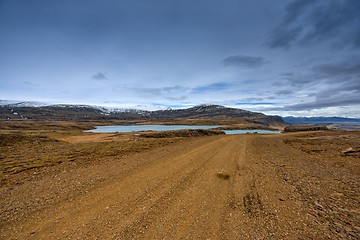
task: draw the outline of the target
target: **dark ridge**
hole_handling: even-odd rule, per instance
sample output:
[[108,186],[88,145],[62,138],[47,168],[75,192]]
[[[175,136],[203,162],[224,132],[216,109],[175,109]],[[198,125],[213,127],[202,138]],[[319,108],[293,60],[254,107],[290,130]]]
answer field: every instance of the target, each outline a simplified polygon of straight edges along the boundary
[[311,131],[323,131],[330,130],[325,126],[320,126],[302,125],[293,125],[291,126],[286,126],[284,130],[284,132],[294,132]]
[[87,121],[125,120],[154,121],[179,120],[204,119],[218,121],[228,121],[248,123],[254,125],[263,125],[268,126],[273,125],[280,126],[284,126],[287,124],[278,116],[268,116],[264,114],[235,108],[230,108],[218,105],[201,105],[186,109],[171,109],[155,111],[151,111],[131,109],[124,109],[120,111],[112,111],[105,108],[82,105],[59,105],[32,107],[27,106],[21,107],[14,105],[4,105],[0,107],[0,119],[23,119],[46,120],[60,120]]

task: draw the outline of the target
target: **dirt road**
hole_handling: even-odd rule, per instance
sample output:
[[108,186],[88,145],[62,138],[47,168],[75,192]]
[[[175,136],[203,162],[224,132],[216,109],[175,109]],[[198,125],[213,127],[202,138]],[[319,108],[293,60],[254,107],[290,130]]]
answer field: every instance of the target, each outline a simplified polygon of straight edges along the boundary
[[54,173],[39,179],[8,187],[1,188],[1,208],[0,239],[6,239],[343,239],[359,239],[359,171],[345,164],[341,171],[334,165],[289,145],[279,136],[253,136],[235,135],[209,137],[187,140],[143,153],[133,155],[102,164]]

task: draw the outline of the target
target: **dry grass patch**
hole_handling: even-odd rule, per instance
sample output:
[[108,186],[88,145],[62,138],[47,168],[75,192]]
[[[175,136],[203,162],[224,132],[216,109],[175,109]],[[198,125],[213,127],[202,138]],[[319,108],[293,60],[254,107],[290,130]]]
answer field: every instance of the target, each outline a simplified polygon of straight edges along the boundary
[[[42,168],[51,166],[55,166],[64,163],[76,163],[76,165],[80,165],[106,161],[109,159],[119,158],[127,155],[149,150],[170,144],[174,142],[181,141],[181,139],[162,139],[130,138],[121,139],[117,141],[97,142],[92,141],[88,142],[72,143],[63,141],[44,135],[36,135],[24,133],[0,133],[0,180],[4,180],[12,175],[29,170]],[[50,132],[48,135],[52,135]]]

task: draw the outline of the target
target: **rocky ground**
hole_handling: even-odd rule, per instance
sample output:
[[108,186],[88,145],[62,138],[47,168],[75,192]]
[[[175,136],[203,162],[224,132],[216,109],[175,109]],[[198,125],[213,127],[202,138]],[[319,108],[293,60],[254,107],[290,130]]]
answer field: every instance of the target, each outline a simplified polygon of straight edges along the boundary
[[[46,135],[42,140],[26,139],[19,143],[14,139],[1,141],[1,164],[3,175],[0,190],[0,239],[7,239],[360,239],[360,190],[360,164],[359,160],[360,132],[327,131],[323,132],[289,133],[275,136],[255,135],[211,136],[194,138],[133,140],[125,136],[91,134],[75,136]],[[18,161],[28,164],[27,155],[35,158],[34,151],[39,152],[40,160],[47,156],[60,158],[71,149],[78,152],[70,156],[65,154],[62,162],[18,171],[6,172]],[[124,141],[149,141],[147,146],[124,152],[117,150],[125,147]],[[349,147],[354,151],[348,154]],[[52,146],[59,146],[58,151]]]

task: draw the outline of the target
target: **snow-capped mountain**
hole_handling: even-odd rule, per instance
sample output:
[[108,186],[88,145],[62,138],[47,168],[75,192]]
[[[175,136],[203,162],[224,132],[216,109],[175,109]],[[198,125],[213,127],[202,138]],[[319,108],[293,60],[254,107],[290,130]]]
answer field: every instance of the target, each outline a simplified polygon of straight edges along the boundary
[[106,107],[89,105],[51,104],[42,104],[30,102],[1,101],[0,110],[0,119],[26,119],[43,120],[78,121],[100,121],[104,120],[141,121],[145,120],[164,121],[168,121],[176,119],[198,119],[219,120],[230,119],[237,122],[248,122],[254,125],[268,126],[272,124],[280,126],[285,124],[283,120],[277,116],[268,116],[262,113],[252,112],[236,108],[230,108],[218,105],[201,105],[184,109],[171,109],[159,106],[137,105],[130,107],[123,106],[119,108],[113,107]]
[[106,113],[115,112],[131,112],[136,110],[143,111],[150,111],[169,110],[170,108],[168,107],[156,105],[146,105],[132,104],[134,105],[129,104],[117,106],[100,106],[96,105],[72,104],[57,104],[41,102],[33,101],[6,100],[0,100],[0,106],[13,107],[46,107],[44,106],[55,107],[69,108],[73,107],[80,108],[97,109],[101,111]]

